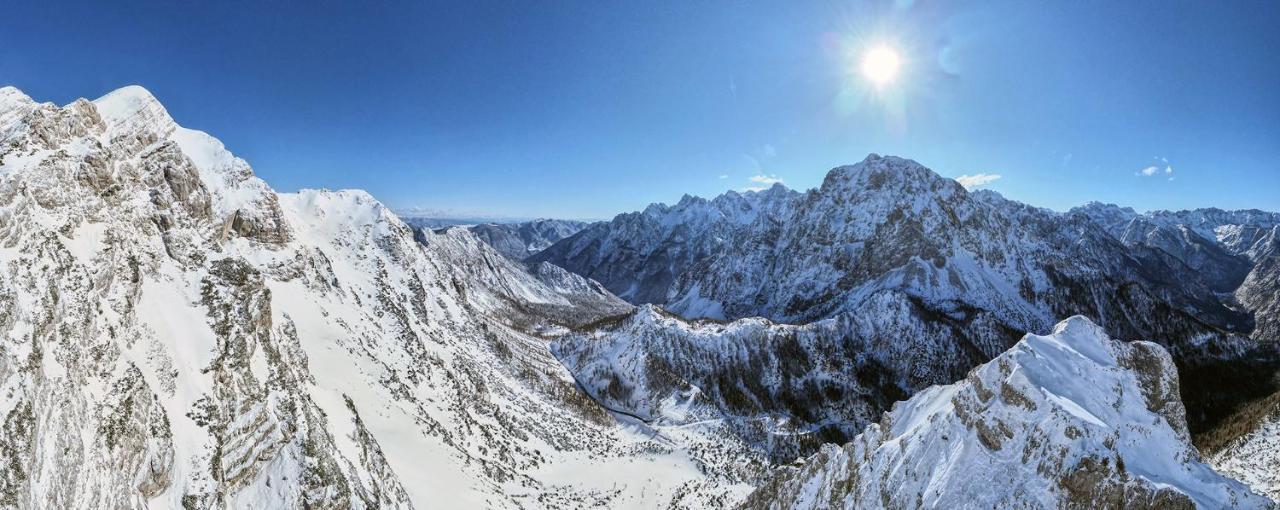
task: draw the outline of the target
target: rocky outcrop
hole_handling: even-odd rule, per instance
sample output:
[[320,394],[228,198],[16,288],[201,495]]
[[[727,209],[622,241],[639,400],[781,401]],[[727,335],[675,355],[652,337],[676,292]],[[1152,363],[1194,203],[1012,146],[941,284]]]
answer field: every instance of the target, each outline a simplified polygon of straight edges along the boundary
[[[959,508],[1002,507],[1073,508],[1269,508],[1272,503],[1240,483],[1212,472],[1192,447],[1178,396],[1178,378],[1170,357],[1156,344],[1141,342],[1126,343],[1109,340],[1101,328],[1081,316],[1060,322],[1048,336],[1027,335],[1015,346],[953,385],[931,387],[900,404],[844,447],[829,445],[799,466],[785,468],[748,498],[744,508],[901,508],[916,507]],[[985,482],[975,482],[977,472]]]

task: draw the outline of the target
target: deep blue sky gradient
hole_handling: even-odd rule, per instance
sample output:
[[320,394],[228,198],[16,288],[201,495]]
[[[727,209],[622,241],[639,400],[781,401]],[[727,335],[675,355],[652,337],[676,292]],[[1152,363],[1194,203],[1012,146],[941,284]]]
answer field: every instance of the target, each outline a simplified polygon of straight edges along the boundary
[[[1060,210],[1095,199],[1148,209],[1210,206],[1280,210],[1280,2],[752,2],[612,2],[567,0],[551,2],[364,3],[254,2],[7,2],[0,17],[0,85],[15,85],[36,99],[64,104],[78,97],[94,98],[122,85],[141,84],[153,92],[181,124],[213,133],[280,192],[307,187],[364,188],[394,207],[422,207],[498,215],[600,218],[689,194],[709,196],[754,185],[752,175],[775,176],[797,190],[816,186],[830,167],[859,161],[869,152],[911,157],[948,176],[986,172],[1003,175],[989,186],[1012,198]],[[877,94],[857,74],[857,53],[880,42],[899,48],[907,61],[901,81]],[[1162,170],[1150,177],[1135,174],[1153,164]]]

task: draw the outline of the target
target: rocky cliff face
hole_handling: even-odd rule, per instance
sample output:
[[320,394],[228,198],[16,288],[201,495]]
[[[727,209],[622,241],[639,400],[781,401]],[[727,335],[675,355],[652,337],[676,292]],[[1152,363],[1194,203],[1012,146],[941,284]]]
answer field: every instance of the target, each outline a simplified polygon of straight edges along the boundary
[[1201,461],[1184,426],[1184,410],[1178,398],[1179,381],[1170,357],[1156,343],[1111,341],[1100,328],[1081,316],[1059,323],[1048,336],[1028,335],[1007,352],[972,371],[963,381],[930,388],[901,403],[844,447],[829,445],[797,467],[786,468],[749,497],[744,508],[907,508],[911,507],[1150,508],[1267,508],[1272,504],[1240,483],[1217,474]]
[[0,88],[0,360],[0,506],[24,508],[275,508],[524,507],[722,505],[739,497],[759,472],[734,446],[698,431],[655,432],[621,424],[577,389],[572,378],[547,350],[545,335],[630,309],[590,281],[545,266],[533,274],[465,231],[417,234],[363,191],[275,193],[211,136],[176,125],[157,100],[140,87],[126,87],[95,101],[80,100],[63,107],[35,102],[13,88]]
[[1251,333],[1251,337],[1276,344],[1280,342],[1280,225],[1273,227],[1259,238],[1252,246],[1249,252],[1254,264],[1239,286],[1235,290],[1233,295],[1244,308],[1253,312],[1255,319],[1255,328]]

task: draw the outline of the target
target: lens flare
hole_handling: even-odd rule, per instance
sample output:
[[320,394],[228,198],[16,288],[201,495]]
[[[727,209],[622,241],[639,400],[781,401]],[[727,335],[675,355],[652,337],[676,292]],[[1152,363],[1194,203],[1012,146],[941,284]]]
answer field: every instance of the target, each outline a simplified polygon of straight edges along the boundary
[[901,61],[897,52],[887,46],[878,46],[866,52],[862,57],[861,69],[863,76],[877,87],[883,87],[894,81],[898,74],[901,66]]

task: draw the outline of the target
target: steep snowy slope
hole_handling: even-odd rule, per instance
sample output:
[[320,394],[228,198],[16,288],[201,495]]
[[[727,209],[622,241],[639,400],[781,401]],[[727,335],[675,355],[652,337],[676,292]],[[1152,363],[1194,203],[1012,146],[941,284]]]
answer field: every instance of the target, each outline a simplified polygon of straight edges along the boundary
[[[773,225],[784,220],[799,195],[779,184],[766,190],[742,193],[731,191],[712,200],[686,195],[675,205],[653,204],[641,212],[621,214],[612,221],[597,223],[531,257],[531,262],[547,261],[600,282],[617,295],[633,303],[670,304],[669,295],[678,278],[738,240],[737,233],[754,224]],[[699,316],[724,317],[713,303],[709,309],[699,311]]]
[[751,495],[745,508],[1267,508],[1271,503],[1236,481],[1221,476],[1205,465],[1191,445],[1178,395],[1179,382],[1170,357],[1156,343],[1111,341],[1099,327],[1081,316],[1060,322],[1049,336],[1028,335],[1007,352],[972,371],[968,377],[952,385],[933,387],[900,404],[843,448],[830,445],[798,467],[782,469],[777,477]]
[[1259,237],[1249,250],[1254,265],[1234,293],[1235,297],[1241,305],[1255,314],[1255,328],[1251,334],[1254,338],[1280,345],[1280,224]]
[[0,506],[26,508],[157,508],[438,507],[723,506],[741,496],[760,471],[749,452],[738,454],[733,438],[713,441],[702,429],[667,430],[619,422],[579,391],[570,375],[550,354],[540,332],[556,331],[629,309],[590,282],[544,266],[532,274],[463,230],[419,235],[364,192],[307,191],[279,196],[209,135],[177,126],[157,100],[140,87],[126,87],[93,102],[80,100],[64,107],[34,102],[14,88],[0,88],[0,410]]
[[1201,442],[1200,449],[1206,451],[1210,464],[1221,473],[1238,479],[1246,483],[1255,491],[1266,495],[1275,500],[1280,500],[1280,392],[1255,402],[1231,417],[1215,431],[1214,439],[1223,438],[1226,443]]
[[[761,318],[743,319],[730,323],[688,322],[650,305],[642,305],[633,315],[599,324],[556,340],[551,349],[593,398],[610,408],[659,424],[715,423],[779,463],[812,453],[824,442],[845,443],[896,401],[935,383],[954,380],[1005,348],[1004,338],[1013,334],[994,322],[980,319],[966,324],[944,317],[929,321],[919,321],[920,306],[898,293],[885,292],[868,299],[863,314],[848,314],[802,326],[775,324]],[[976,344],[968,342],[970,337],[994,340]]]

